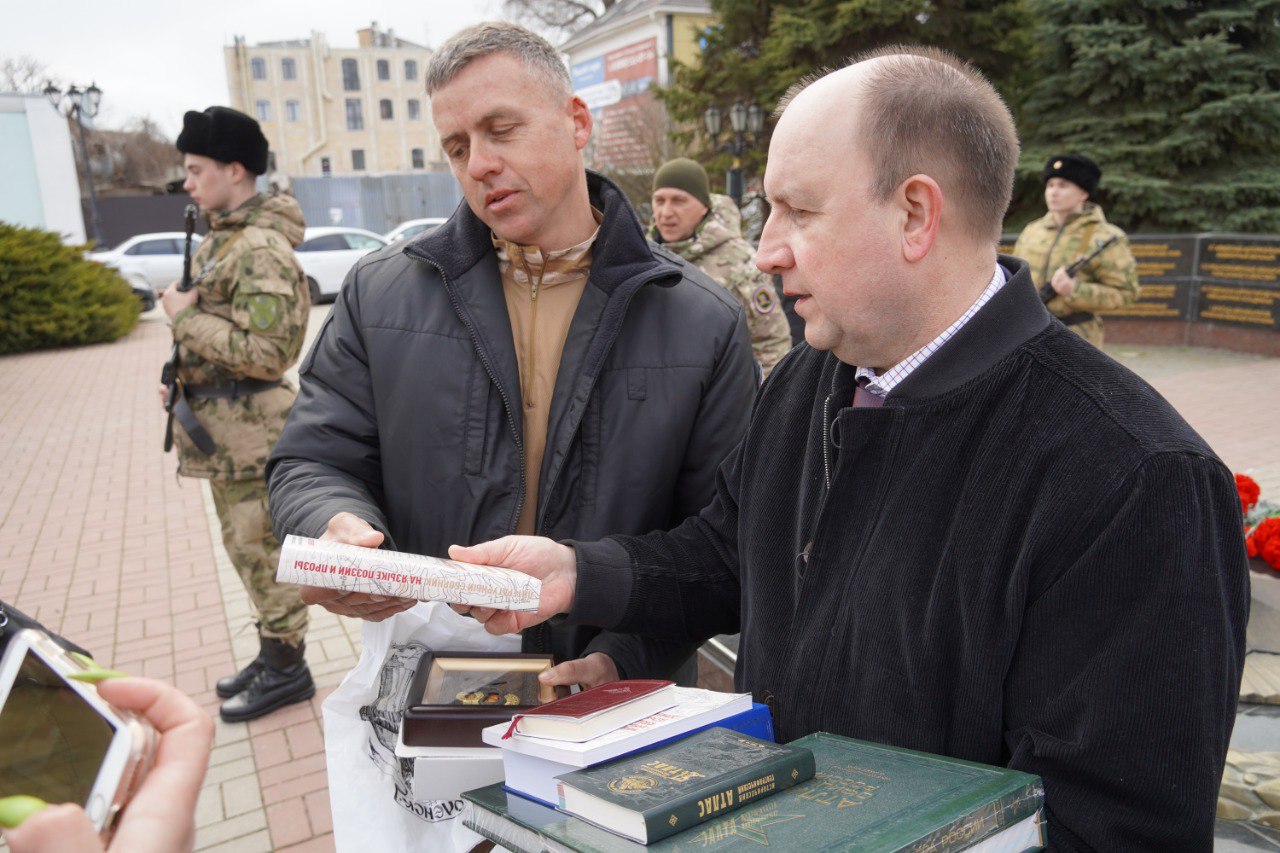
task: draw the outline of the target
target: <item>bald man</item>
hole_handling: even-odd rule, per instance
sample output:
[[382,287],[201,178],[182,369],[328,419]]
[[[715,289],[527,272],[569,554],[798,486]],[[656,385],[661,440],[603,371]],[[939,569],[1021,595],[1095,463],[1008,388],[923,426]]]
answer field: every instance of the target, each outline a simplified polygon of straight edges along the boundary
[[517,536],[451,552],[456,558],[518,567],[544,579],[538,614],[473,611],[496,634],[565,612],[569,621],[688,640],[741,630],[735,685],[771,706],[779,742],[819,730],[1019,769],[1043,777],[1050,846],[1065,850],[1210,850],[1217,789],[1235,714],[1249,596],[1234,479],[1201,438],[1149,386],[1050,318],[1023,262],[994,253],[1019,151],[1010,112],[984,78],[946,53],[890,48],[800,87],[786,101],[772,140],[764,186],[773,205],[756,258],[762,271],[779,274],[805,322],[806,341],[779,363],[757,400],[746,437],[722,467],[711,505],[670,532],[566,544]]

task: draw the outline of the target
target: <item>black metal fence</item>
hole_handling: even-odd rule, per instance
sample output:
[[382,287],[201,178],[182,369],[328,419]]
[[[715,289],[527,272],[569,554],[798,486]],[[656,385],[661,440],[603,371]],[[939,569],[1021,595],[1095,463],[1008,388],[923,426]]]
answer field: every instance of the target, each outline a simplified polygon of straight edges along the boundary
[[377,233],[385,233],[404,221],[417,218],[450,216],[462,198],[461,191],[454,177],[446,172],[375,176],[313,177],[292,178],[291,183],[292,192],[302,208],[308,226],[341,225],[364,228]]

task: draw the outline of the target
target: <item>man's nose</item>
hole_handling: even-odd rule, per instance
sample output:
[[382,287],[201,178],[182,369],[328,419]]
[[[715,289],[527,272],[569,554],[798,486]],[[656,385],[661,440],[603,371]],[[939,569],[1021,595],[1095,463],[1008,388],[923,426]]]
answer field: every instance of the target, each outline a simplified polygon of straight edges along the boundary
[[785,270],[794,266],[794,258],[789,248],[776,234],[776,230],[770,227],[773,217],[766,221],[755,256],[755,265],[764,273],[772,275],[781,273]]
[[499,173],[502,169],[502,164],[500,159],[491,147],[482,143],[477,143],[472,146],[467,162],[468,177],[476,181],[481,181],[489,175]]

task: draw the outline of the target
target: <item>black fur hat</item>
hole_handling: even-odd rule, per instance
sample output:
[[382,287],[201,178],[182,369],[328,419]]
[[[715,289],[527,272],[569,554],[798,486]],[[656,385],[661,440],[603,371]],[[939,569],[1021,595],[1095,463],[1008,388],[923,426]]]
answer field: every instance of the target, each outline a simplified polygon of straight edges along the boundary
[[1074,183],[1091,195],[1096,189],[1101,177],[1101,170],[1094,161],[1077,153],[1067,153],[1052,156],[1043,168],[1042,179],[1046,182],[1053,177],[1063,178]]
[[180,152],[206,156],[224,163],[238,162],[255,175],[265,174],[268,163],[268,143],[257,121],[243,113],[227,107],[212,106],[201,112],[191,111],[185,112],[183,129],[177,139],[176,146]]

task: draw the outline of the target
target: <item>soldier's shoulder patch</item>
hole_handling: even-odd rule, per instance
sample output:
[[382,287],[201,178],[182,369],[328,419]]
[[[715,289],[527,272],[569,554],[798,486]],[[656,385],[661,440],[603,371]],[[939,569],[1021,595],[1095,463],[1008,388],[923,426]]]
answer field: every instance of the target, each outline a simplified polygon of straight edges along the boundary
[[751,298],[751,303],[756,312],[763,315],[771,313],[774,309],[777,301],[775,292],[772,284],[761,284],[754,289]]
[[246,301],[246,306],[251,326],[255,329],[261,331],[267,331],[272,329],[279,323],[282,313],[281,299],[277,294],[260,293],[249,296]]

